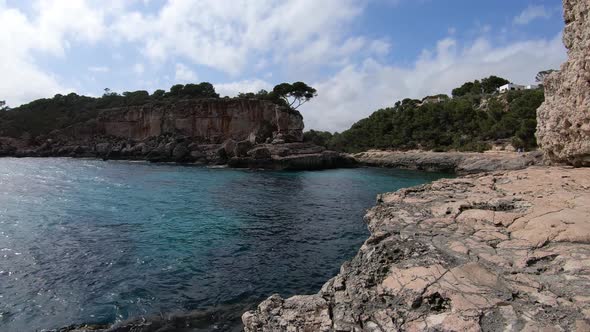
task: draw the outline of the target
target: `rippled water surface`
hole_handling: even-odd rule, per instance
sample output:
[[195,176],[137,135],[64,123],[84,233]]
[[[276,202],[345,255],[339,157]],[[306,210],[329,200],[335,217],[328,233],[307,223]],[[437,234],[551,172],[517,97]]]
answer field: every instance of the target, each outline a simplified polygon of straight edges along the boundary
[[342,262],[352,258],[368,234],[362,218],[366,209],[374,204],[376,194],[428,182],[443,176],[439,174],[383,169],[348,169],[312,172],[251,171],[90,160],[60,159],[22,159],[0,158],[0,331],[27,331],[85,323],[110,323],[137,316],[221,307],[243,303],[248,307],[274,293],[286,296],[317,292],[323,283],[337,273]]

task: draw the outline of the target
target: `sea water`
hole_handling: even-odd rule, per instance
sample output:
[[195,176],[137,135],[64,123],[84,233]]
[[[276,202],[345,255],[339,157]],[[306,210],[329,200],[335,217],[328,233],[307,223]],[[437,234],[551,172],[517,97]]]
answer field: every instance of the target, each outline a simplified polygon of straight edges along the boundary
[[[235,312],[221,320],[239,321],[240,313],[276,292],[284,296],[316,293],[326,281],[338,273],[340,265],[353,257],[368,234],[362,215],[374,204],[376,194],[433,181],[446,174],[384,169],[366,168],[292,172],[241,170],[157,164],[58,158],[0,158],[0,331],[30,331],[86,323],[108,324],[135,317],[231,307]],[[221,326],[212,318],[211,328]]]

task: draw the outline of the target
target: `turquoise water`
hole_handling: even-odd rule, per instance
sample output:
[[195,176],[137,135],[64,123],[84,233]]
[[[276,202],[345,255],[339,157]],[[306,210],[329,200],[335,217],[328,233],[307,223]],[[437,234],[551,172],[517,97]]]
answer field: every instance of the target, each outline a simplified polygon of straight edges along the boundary
[[362,218],[366,209],[374,204],[376,194],[439,179],[443,174],[383,169],[347,169],[313,172],[252,171],[59,158],[29,159],[0,158],[0,331],[27,331],[60,327],[83,323],[110,323],[137,316],[215,308],[238,304],[244,309],[274,293],[285,295],[316,293],[323,283],[336,274],[344,261],[352,258],[368,234]]

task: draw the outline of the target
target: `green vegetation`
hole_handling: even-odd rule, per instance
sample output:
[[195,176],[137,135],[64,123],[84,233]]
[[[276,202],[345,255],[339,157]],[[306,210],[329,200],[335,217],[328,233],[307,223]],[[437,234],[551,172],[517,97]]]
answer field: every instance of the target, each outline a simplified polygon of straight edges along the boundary
[[481,81],[477,80],[473,82],[468,82],[462,85],[461,87],[453,89],[452,92],[453,97],[459,97],[463,96],[472,95],[490,94],[495,92],[497,88],[506,84],[511,83],[507,80],[496,76],[492,76],[482,79]]
[[295,110],[310,100],[317,95],[317,90],[302,82],[296,82],[292,84],[288,83],[282,83],[275,86],[271,92],[269,92],[263,89],[256,93],[240,93],[237,97],[246,98],[255,98],[269,100],[277,104],[285,106]]
[[536,147],[535,133],[536,123],[536,110],[544,100],[544,94],[542,90],[511,91],[505,94],[496,94],[495,89],[509,81],[493,76],[482,80],[467,83],[453,90],[453,98],[439,95],[425,98],[423,100],[405,99],[396,103],[394,107],[380,109],[367,118],[360,120],[349,129],[341,133],[332,134],[324,132],[311,131],[304,134],[305,139],[338,151],[357,152],[372,149],[394,149],[398,150],[421,149],[440,151],[454,150],[465,151],[482,151],[488,149],[491,143],[500,140],[511,141],[516,148],[532,149]]
[[543,84],[543,83],[547,76],[548,76],[552,73],[557,71],[558,70],[550,69],[549,70],[545,70],[541,71],[537,74],[535,78],[537,83]]
[[306,132],[304,132],[304,141],[313,143],[320,146],[326,146],[330,145],[331,141],[334,136],[332,133],[325,131],[320,131],[310,130]]

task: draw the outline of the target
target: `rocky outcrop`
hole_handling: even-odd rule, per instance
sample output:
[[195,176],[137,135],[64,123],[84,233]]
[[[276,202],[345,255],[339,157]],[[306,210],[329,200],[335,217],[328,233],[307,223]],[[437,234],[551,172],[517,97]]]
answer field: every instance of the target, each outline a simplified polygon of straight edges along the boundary
[[379,196],[378,205],[367,212],[366,219],[371,234],[352,261],[344,264],[339,274],[324,285],[318,294],[283,299],[276,294],[242,316],[246,331],[560,331],[589,331],[590,318],[590,169],[551,168],[533,167],[523,170],[442,180],[429,184]]
[[545,102],[537,111],[537,140],[544,151],[547,159],[554,163],[565,163],[577,166],[590,166],[590,17],[590,0],[564,0],[564,15],[566,26],[564,31],[563,40],[568,52],[568,60],[562,66],[560,71],[550,75],[544,82],[545,94]]
[[308,170],[325,169],[343,167],[351,167],[357,164],[353,158],[336,152],[327,150],[323,147],[307,143],[286,143],[284,144],[262,144],[253,149],[246,152],[241,152],[237,148],[233,157],[229,160],[228,165],[232,167],[241,168],[272,168],[286,170]]
[[499,170],[516,170],[525,168],[532,165],[538,165],[542,164],[542,153],[537,151],[528,153],[492,152],[480,153],[458,152],[444,152],[410,151],[406,152],[398,151],[388,151],[370,150],[370,151],[354,154],[351,156],[360,163],[369,166],[401,168],[429,171],[450,172],[461,174],[469,174]]
[[314,145],[303,143],[303,118],[299,112],[264,100],[250,99],[222,99],[194,99],[171,101],[101,111],[96,119],[53,132],[46,137],[36,138],[32,144],[26,144],[23,140],[11,139],[0,139],[0,156],[33,156],[42,157],[57,156],[80,157],[96,157],[106,159],[146,160],[154,162],[175,162],[214,165],[229,165],[235,167],[286,169],[320,169],[352,166],[355,160]]

